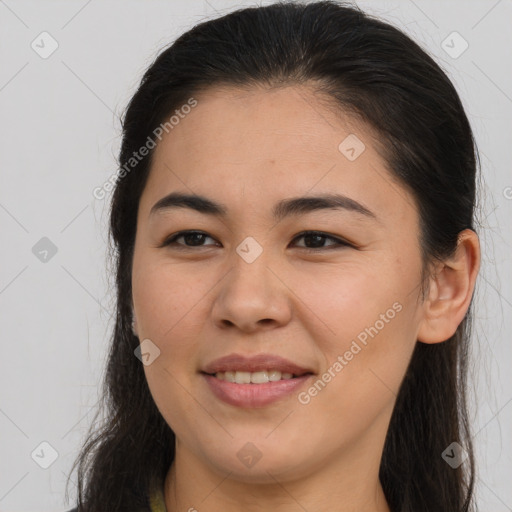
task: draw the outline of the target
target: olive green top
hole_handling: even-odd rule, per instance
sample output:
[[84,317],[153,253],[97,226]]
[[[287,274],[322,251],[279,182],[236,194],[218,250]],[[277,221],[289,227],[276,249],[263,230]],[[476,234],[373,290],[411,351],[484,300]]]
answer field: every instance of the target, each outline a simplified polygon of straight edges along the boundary
[[167,512],[164,499],[163,488],[159,486],[154,489],[150,494],[150,508],[151,512]]

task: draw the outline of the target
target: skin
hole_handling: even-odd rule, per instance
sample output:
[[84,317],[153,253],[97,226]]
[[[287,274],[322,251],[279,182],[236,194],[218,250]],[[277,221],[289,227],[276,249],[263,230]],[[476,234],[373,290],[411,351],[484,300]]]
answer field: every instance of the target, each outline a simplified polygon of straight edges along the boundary
[[[196,97],[198,105],[167,134],[157,146],[150,175],[139,204],[132,279],[135,328],[140,340],[149,339],[160,349],[160,356],[144,368],[149,387],[159,410],[176,435],[176,458],[165,479],[165,500],[168,512],[194,509],[200,511],[361,511],[390,512],[377,475],[394,402],[416,342],[439,343],[451,337],[468,309],[479,265],[479,242],[473,231],[463,231],[455,257],[438,264],[428,283],[428,296],[422,301],[420,291],[421,268],[418,214],[413,197],[393,179],[378,151],[378,139],[369,127],[346,115],[334,114],[307,86],[290,86],[278,89],[213,88]],[[250,355],[268,351],[315,370],[315,381],[341,357],[360,333],[374,324],[397,302],[402,308],[307,405],[299,402],[296,393],[264,408],[239,408],[215,399],[199,372],[206,363],[233,352]],[[281,199],[323,193],[341,193],[363,204],[375,214],[375,219],[344,209],[320,210],[274,222],[271,207]],[[228,215],[222,220],[187,208],[171,209],[150,216],[151,206],[172,191],[200,194],[227,206]],[[353,162],[338,150],[338,145],[353,132],[367,147]],[[254,262],[248,264],[235,250],[248,235],[254,238],[264,250]],[[305,230],[317,230],[355,244],[334,249],[334,240],[312,241],[298,235]],[[181,230],[197,230],[208,234],[197,242],[179,238],[174,246],[160,247],[165,239]],[[236,455],[250,441],[262,454],[258,462],[249,469]],[[321,247],[307,253],[304,247]]]

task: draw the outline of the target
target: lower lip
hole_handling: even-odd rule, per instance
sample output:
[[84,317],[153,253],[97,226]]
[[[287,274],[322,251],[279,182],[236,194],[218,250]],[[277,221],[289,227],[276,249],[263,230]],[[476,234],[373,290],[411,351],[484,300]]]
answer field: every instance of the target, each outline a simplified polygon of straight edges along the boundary
[[238,384],[219,379],[211,375],[202,373],[202,374],[214,395],[221,400],[231,405],[250,408],[263,407],[279,400],[297,391],[312,375],[308,374],[299,377],[260,384]]

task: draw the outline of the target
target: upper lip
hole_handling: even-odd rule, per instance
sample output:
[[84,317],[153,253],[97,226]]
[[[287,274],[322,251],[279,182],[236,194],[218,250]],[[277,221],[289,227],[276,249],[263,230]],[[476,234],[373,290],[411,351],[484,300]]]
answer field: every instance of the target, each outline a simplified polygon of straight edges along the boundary
[[202,370],[204,373],[213,374],[218,372],[237,371],[256,372],[266,370],[276,370],[285,373],[291,373],[298,376],[308,373],[313,373],[312,370],[301,366],[291,361],[279,356],[264,353],[252,356],[246,356],[239,354],[232,354],[216,359],[205,366]]

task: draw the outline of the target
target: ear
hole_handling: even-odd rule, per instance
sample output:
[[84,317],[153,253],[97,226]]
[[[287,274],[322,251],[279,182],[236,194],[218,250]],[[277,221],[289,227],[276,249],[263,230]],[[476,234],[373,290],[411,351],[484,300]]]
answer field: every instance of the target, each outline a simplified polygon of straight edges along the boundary
[[480,249],[478,237],[474,231],[467,229],[459,233],[457,248],[453,256],[444,261],[439,263],[434,274],[429,279],[429,293],[422,306],[423,316],[420,323],[417,337],[418,341],[429,344],[438,343],[448,340],[455,333],[457,328],[464,318],[469,307],[472,298],[476,280],[480,265]]

